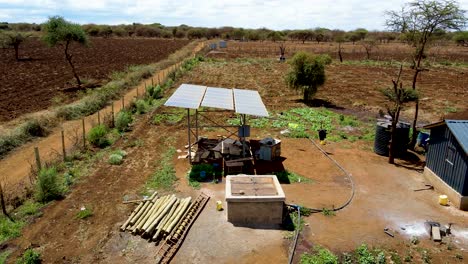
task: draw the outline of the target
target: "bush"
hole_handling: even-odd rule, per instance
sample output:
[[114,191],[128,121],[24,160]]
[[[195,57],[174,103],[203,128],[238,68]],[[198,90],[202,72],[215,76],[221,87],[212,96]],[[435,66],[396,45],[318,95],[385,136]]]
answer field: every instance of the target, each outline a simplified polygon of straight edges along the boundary
[[59,199],[63,197],[64,190],[63,185],[58,177],[57,171],[55,167],[48,168],[43,168],[39,173],[37,180],[37,185],[36,190],[35,197],[38,202],[47,202]]
[[110,141],[108,140],[107,135],[108,130],[106,126],[102,125],[100,125],[93,127],[89,132],[87,138],[90,143],[94,146],[96,147],[103,148],[110,145]]
[[119,165],[123,163],[123,157],[121,155],[117,154],[111,154],[109,157],[109,158],[108,162],[113,165]]
[[1,216],[0,217],[0,243],[2,243],[7,240],[11,238],[19,237],[21,234],[21,229],[24,225],[24,221],[17,221],[13,222],[9,219],[7,217]]
[[41,256],[41,254],[32,249],[27,249],[21,258],[17,260],[16,264],[38,264],[42,263]]
[[116,127],[118,131],[123,132],[127,130],[129,126],[132,121],[132,116],[130,112],[124,111],[122,111],[118,113],[115,121],[115,127]]
[[[208,179],[212,179],[212,176],[214,173],[218,175],[222,172],[215,172],[214,167],[210,164],[196,164],[198,165],[193,165],[191,170],[189,174],[189,180],[194,181],[198,181],[198,182],[202,181],[206,181]],[[203,177],[201,171],[204,171],[204,175]]]
[[136,113],[137,112],[139,114],[143,114],[147,112],[149,108],[149,106],[148,104],[145,100],[141,99],[140,99],[135,102]]
[[147,88],[148,96],[151,98],[155,99],[159,99],[162,98],[162,90],[160,85],[153,86],[151,85],[148,87]]
[[22,127],[22,131],[27,135],[34,137],[42,137],[47,136],[48,132],[46,128],[36,119],[31,119],[24,123]]

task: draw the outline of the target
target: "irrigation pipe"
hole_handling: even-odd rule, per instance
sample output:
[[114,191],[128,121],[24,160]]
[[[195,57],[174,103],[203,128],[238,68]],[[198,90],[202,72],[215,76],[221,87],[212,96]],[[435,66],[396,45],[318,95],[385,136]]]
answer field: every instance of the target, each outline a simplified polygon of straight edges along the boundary
[[[310,212],[312,213],[317,213],[322,212],[325,210],[334,211],[338,211],[346,207],[350,204],[354,197],[355,193],[355,186],[354,181],[351,174],[345,169],[334,159],[325,151],[311,139],[309,139],[313,144],[316,147],[329,159],[342,171],[343,171],[348,178],[351,184],[351,188],[352,188],[350,197],[348,199],[344,204],[337,208],[328,209],[324,208],[320,209],[314,208],[306,208],[312,211]],[[288,263],[291,264],[293,260],[298,238],[300,232],[300,228],[299,226],[295,235],[293,243],[292,248],[289,255]],[[297,205],[287,205],[297,209],[298,213],[298,227],[300,224],[300,209],[301,207]]]
[[349,180],[351,185],[351,194],[347,201],[342,205],[336,208],[328,209],[324,208],[320,209],[313,208],[309,208],[313,213],[322,212],[325,210],[334,211],[338,211],[346,207],[350,204],[354,197],[355,193],[355,186],[353,178],[351,174],[344,168],[334,159],[316,143],[312,139],[308,139],[329,159],[342,171],[343,171]]

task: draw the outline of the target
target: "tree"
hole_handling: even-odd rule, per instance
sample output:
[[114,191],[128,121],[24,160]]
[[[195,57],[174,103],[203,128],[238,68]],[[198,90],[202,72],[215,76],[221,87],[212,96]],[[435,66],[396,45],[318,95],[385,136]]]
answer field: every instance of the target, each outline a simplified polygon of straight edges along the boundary
[[3,185],[3,181],[0,181],[0,203],[3,214],[9,219],[13,222],[14,222],[14,219],[10,216],[8,212],[7,213],[6,205],[4,197]]
[[0,36],[4,45],[5,46],[14,48],[15,52],[15,57],[16,61],[20,61],[19,54],[19,48],[22,43],[29,37],[30,37],[30,34],[23,33],[14,31],[11,31],[7,32],[2,32]]
[[88,40],[87,35],[80,25],[72,23],[67,21],[63,18],[59,16],[50,17],[43,27],[45,32],[42,39],[45,43],[52,47],[59,45],[61,45],[64,47],[64,51],[65,57],[71,68],[74,76],[77,82],[78,87],[82,86],[81,85],[81,81],[77,73],[74,65],[72,61],[73,56],[70,52],[70,44],[74,42],[83,45],[88,45]]
[[328,55],[324,55],[318,56],[305,52],[301,51],[296,53],[293,57],[290,62],[291,68],[287,74],[285,78],[287,85],[295,90],[299,90],[303,92],[303,98],[304,102],[308,102],[312,96],[316,93],[317,89],[324,84],[326,80],[325,71],[325,65],[330,63],[331,59]]
[[[416,0],[405,5],[401,11],[386,11],[387,20],[386,23],[389,28],[395,31],[403,33],[412,40],[415,46],[415,52],[413,58],[413,67],[414,71],[412,85],[412,89],[416,89],[417,78],[420,72],[424,70],[422,61],[425,56],[425,49],[433,34],[436,30],[459,29],[463,28],[466,22],[465,11],[460,9],[458,3],[452,0]],[[415,145],[418,132],[416,127],[419,109],[419,100],[415,100],[415,112],[412,127],[413,133],[410,144],[412,148]]]
[[392,104],[391,106],[387,106],[387,110],[388,114],[392,117],[391,134],[391,138],[389,152],[389,163],[394,165],[396,131],[401,109],[402,109],[405,103],[417,100],[418,96],[416,90],[404,88],[400,79],[403,67],[401,66],[396,80],[392,80],[393,88],[388,88],[380,90],[386,98],[387,97]]
[[343,62],[342,49],[341,45],[345,42],[345,39],[344,34],[339,34],[341,35],[336,35],[335,39],[334,39],[338,44],[338,56],[340,60],[340,62]]
[[367,60],[370,60],[370,56],[373,49],[377,47],[377,42],[373,39],[363,39],[365,40],[361,40],[360,43],[364,48],[366,52],[367,58]]
[[267,38],[268,39],[274,42],[282,40],[283,38],[280,32],[276,31],[270,31],[272,32],[268,33]]
[[456,45],[467,46],[468,48],[468,31],[460,31],[462,32],[458,32],[453,36],[453,40],[458,44]]

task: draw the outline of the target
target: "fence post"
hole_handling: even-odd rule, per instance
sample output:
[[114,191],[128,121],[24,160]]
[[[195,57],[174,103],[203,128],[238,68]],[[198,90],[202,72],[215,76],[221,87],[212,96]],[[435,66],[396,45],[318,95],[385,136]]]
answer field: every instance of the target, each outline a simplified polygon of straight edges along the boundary
[[36,163],[38,171],[38,172],[41,171],[42,167],[40,158],[39,151],[38,147],[34,147],[34,148]]
[[114,118],[114,101],[112,101],[111,108],[111,115],[112,117],[111,116],[112,127],[115,127]]
[[161,73],[158,73],[158,85],[161,85],[160,77],[159,74]]
[[85,129],[85,120],[83,117],[82,121],[82,125],[83,137],[83,149],[86,149],[86,136],[85,132],[86,134]]
[[[136,96],[138,100],[139,94],[139,86],[137,86],[136,91]],[[145,87],[146,85],[146,80],[145,82]]]
[[61,133],[62,145],[63,157],[63,161],[66,161],[66,153],[65,142],[64,131],[62,128]]
[[123,95],[121,102],[122,100],[122,109],[120,110],[124,110],[125,104],[125,99]]
[[151,80],[151,85],[154,86],[154,81],[152,77]]
[[100,116],[100,111],[97,112],[98,125],[101,125]]

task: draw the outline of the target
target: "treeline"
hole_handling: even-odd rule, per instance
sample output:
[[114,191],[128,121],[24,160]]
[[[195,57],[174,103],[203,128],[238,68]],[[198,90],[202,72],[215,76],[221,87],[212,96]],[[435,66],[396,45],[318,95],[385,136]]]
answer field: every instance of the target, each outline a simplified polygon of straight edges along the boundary
[[[259,41],[267,40],[274,41],[284,41],[288,40],[301,42],[312,41],[319,43],[324,42],[353,42],[353,43],[367,39],[382,43],[387,43],[395,41],[411,43],[414,39],[411,39],[409,34],[385,31],[369,31],[363,28],[359,28],[351,31],[346,31],[334,29],[320,28],[300,30],[286,30],[276,31],[265,28],[253,29],[249,29],[229,27],[211,28],[193,27],[183,24],[179,26],[165,26],[159,23],[145,24],[134,23],[126,25],[107,25],[87,24],[81,25],[88,35],[94,37],[138,37],[161,38],[177,38],[200,39],[204,38],[208,39],[219,38],[230,40]],[[444,41],[455,41],[458,45],[468,46],[468,31],[454,32],[448,32],[441,30],[434,33],[434,38]],[[0,30],[24,32],[41,31],[43,25],[32,23],[14,23],[0,22]]]

